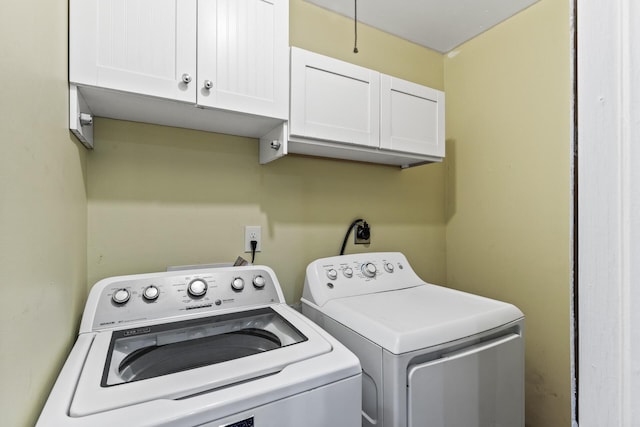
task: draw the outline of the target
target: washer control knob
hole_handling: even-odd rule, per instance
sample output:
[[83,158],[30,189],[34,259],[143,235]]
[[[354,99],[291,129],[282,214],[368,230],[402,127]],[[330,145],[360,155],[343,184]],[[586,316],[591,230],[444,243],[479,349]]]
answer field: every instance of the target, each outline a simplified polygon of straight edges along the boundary
[[152,285],[151,285],[147,287],[146,287],[143,292],[143,298],[148,301],[152,301],[157,299],[159,295],[159,290],[156,286]]
[[114,292],[112,296],[112,301],[117,304],[120,305],[125,304],[130,298],[130,293],[127,289],[123,288],[121,288]]
[[253,284],[255,288],[262,288],[265,286],[266,282],[263,276],[259,275],[253,278]]
[[242,278],[238,277],[234,278],[231,284],[232,289],[236,291],[241,291],[244,287],[244,281]]
[[332,280],[336,280],[338,276],[338,274],[336,270],[332,268],[332,269],[327,270],[326,274],[329,279]]
[[348,267],[343,270],[343,275],[348,278],[351,278],[353,275],[353,269],[349,267]]
[[372,278],[376,276],[377,270],[376,266],[372,263],[370,262],[366,262],[368,263],[363,264],[361,268],[363,274],[367,277]]
[[384,268],[387,272],[392,273],[394,272],[394,267],[392,263],[388,262],[384,264]]
[[189,283],[188,288],[188,293],[193,297],[201,297],[205,295],[208,289],[207,282],[202,279],[194,279]]

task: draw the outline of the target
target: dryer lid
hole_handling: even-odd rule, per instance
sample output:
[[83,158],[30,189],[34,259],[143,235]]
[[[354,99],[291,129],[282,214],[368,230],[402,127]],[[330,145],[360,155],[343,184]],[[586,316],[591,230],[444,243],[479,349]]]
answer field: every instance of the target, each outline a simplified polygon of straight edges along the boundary
[[427,284],[410,288],[330,300],[319,310],[323,313],[394,354],[399,354],[431,347],[490,330],[523,318],[523,313],[513,305],[479,296],[434,285]]

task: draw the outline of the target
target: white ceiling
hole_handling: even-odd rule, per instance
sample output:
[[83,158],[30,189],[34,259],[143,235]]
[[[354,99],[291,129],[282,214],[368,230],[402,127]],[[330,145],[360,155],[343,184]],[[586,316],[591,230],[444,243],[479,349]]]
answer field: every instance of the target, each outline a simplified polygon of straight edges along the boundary
[[[440,52],[445,53],[537,2],[538,0],[366,0],[359,0],[357,4],[358,21]],[[309,2],[351,18],[354,18],[354,0],[305,0]]]

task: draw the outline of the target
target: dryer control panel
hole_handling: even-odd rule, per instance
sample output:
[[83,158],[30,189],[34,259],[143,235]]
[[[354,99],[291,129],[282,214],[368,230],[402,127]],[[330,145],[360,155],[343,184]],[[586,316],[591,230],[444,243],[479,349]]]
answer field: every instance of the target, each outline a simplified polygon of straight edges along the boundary
[[151,321],[174,320],[179,317],[206,314],[210,315],[230,309],[239,310],[258,306],[285,302],[280,286],[274,273],[270,268],[263,266],[246,266],[197,269],[114,277],[101,280],[91,290],[84,313],[80,332],[126,327],[133,323]]
[[344,255],[319,259],[309,264],[306,271],[306,276],[302,298],[319,306],[321,306],[331,299],[395,290],[417,286],[426,284],[415,273],[402,253],[394,252],[380,252]]

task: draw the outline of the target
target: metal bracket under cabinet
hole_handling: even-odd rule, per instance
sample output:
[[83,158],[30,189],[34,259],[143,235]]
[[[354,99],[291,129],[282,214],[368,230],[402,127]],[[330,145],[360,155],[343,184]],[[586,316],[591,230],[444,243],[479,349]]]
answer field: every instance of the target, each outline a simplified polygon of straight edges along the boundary
[[288,154],[288,123],[284,122],[269,132],[264,136],[260,138],[260,164],[265,164],[282,157]]
[[88,149],[94,149],[93,132],[93,115],[87,103],[79,91],[76,85],[70,84],[69,103],[69,128],[82,144]]

